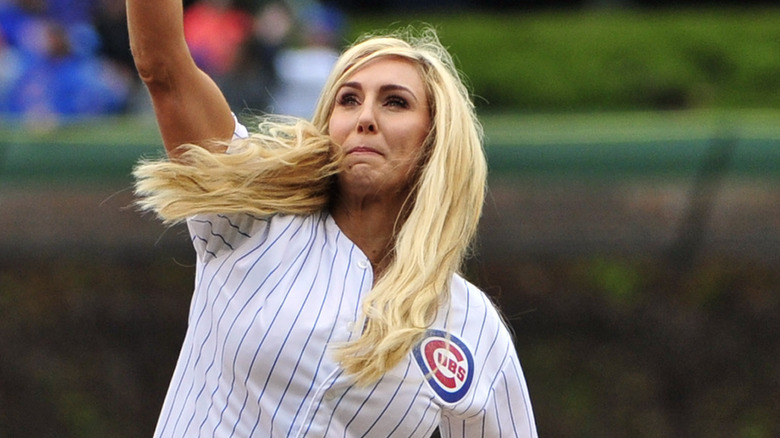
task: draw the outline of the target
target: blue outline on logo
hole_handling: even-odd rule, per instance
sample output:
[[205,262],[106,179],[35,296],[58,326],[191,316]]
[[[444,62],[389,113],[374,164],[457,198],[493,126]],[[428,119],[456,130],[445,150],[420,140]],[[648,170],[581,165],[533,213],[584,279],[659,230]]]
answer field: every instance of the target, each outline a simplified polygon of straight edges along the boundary
[[[452,403],[456,402],[462,399],[471,387],[474,371],[474,361],[470,350],[466,347],[465,343],[455,336],[441,330],[429,330],[422,341],[414,348],[413,352],[416,360],[426,379],[431,387],[445,402]],[[468,373],[462,387],[458,391],[454,392],[447,391],[431,374],[432,370],[429,367],[420,348],[424,342],[431,338],[440,338],[446,341],[449,337],[450,341],[461,349],[465,357],[468,364]]]

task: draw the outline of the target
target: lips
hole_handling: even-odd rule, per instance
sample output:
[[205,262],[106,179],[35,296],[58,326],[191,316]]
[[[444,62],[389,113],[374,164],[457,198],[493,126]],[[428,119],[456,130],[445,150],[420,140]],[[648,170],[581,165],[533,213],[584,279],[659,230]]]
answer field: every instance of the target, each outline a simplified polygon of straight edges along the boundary
[[377,150],[367,146],[358,146],[353,148],[348,151],[348,154],[381,154]]

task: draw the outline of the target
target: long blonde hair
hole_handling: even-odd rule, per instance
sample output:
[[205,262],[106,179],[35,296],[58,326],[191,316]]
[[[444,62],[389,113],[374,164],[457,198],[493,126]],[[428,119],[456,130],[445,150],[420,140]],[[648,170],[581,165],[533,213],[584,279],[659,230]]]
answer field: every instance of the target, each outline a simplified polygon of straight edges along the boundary
[[[241,141],[241,154],[213,154],[201,148],[187,146],[183,163],[144,163],[135,170],[141,208],[157,212],[166,222],[177,222],[195,213],[244,211],[261,214],[288,213],[303,214],[327,208],[340,158],[328,136],[328,123],[339,87],[357,70],[373,59],[385,56],[401,57],[413,61],[419,68],[428,93],[433,127],[425,146],[425,155],[409,204],[399,224],[391,261],[364,300],[362,310],[363,319],[356,323],[357,337],[349,343],[337,346],[336,356],[345,371],[359,383],[366,384],[375,381],[406,357],[432,323],[442,305],[449,302],[450,283],[455,273],[459,272],[476,233],[486,190],[487,167],[482,144],[482,129],[469,94],[450,56],[432,29],[426,29],[418,37],[407,31],[389,36],[366,37],[345,51],[335,65],[318,103],[312,123],[300,121],[293,125],[266,122],[264,132]],[[275,180],[281,176],[287,177],[279,185]]]

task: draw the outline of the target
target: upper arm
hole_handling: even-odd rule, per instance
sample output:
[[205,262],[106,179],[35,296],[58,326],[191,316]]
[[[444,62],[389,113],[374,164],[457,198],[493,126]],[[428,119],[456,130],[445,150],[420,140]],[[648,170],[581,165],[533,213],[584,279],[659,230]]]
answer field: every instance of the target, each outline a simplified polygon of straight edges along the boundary
[[494,437],[538,438],[537,432],[530,400],[523,375],[519,367],[519,363],[515,360],[510,362],[497,376],[488,392],[487,402],[477,414],[466,418],[443,415],[440,430],[443,438],[472,438],[489,436]]
[[456,428],[450,427],[447,436],[452,437],[480,437],[484,436],[501,437],[537,438],[537,431],[525,379],[516,355],[510,355],[504,366],[493,381],[487,398],[487,402],[480,413],[473,417],[461,420]]
[[156,118],[165,147],[169,154],[175,155],[175,150],[180,144],[191,143],[209,147],[212,140],[226,141],[231,139],[234,129],[234,120],[228,104],[214,81],[198,68],[193,65],[171,73],[162,83],[146,82],[151,96]]
[[139,74],[149,91],[164,144],[169,154],[184,142],[208,146],[210,140],[229,140],[232,135],[234,122],[228,104],[214,81],[196,66],[185,41],[183,27],[183,8],[181,0],[127,0],[128,27],[132,51]]
[[499,325],[499,332],[487,337],[495,340],[495,344],[490,345],[482,349],[483,353],[475,358],[474,378],[470,390],[470,395],[465,397],[457,404],[442,411],[441,431],[444,438],[469,438],[486,436],[497,437],[537,438],[537,434],[533,411],[525,378],[516,350],[508,331]]

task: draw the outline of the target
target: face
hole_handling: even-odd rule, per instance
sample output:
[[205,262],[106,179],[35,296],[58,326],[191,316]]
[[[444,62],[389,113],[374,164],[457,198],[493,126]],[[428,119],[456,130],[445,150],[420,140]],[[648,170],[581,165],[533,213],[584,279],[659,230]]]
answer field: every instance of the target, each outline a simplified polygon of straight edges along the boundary
[[339,185],[343,194],[367,195],[399,194],[405,196],[410,190],[415,169],[420,160],[422,145],[431,127],[428,101],[423,80],[416,65],[410,61],[394,57],[384,57],[371,61],[350,76],[337,92],[334,106],[329,122],[329,132],[336,144],[340,145],[344,152],[343,170],[339,177]]

